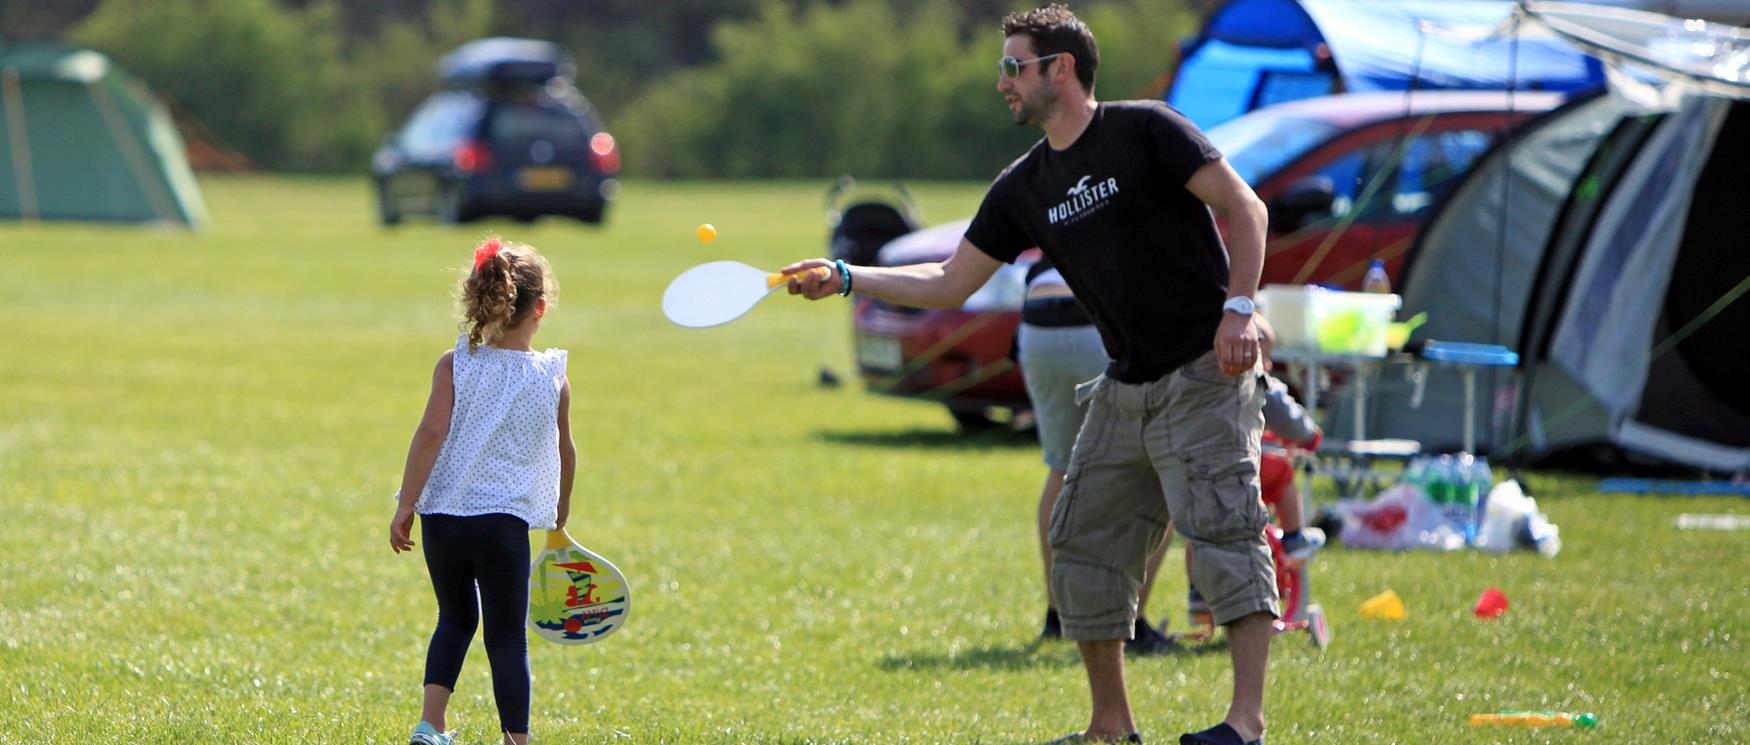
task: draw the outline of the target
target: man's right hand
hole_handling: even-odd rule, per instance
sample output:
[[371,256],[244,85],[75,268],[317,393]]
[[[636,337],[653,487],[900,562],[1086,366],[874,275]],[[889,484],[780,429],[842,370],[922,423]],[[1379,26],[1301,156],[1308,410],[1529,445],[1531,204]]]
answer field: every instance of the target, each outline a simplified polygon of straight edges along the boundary
[[[833,260],[817,258],[794,263],[781,269],[782,274],[789,275],[788,292],[793,295],[803,295],[812,301],[836,294],[840,288],[842,280],[837,271],[837,265]],[[808,271],[816,267],[824,267],[828,269],[828,279],[822,279],[818,272]]]

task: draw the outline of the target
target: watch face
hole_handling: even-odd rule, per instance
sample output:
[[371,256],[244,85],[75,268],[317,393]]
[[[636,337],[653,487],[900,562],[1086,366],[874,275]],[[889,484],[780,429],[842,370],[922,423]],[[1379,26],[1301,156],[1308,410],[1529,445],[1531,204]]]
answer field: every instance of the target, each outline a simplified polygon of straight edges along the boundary
[[1224,309],[1238,313],[1242,315],[1249,315],[1253,314],[1255,309],[1253,301],[1249,298],[1243,297],[1236,297],[1228,300],[1224,305]]

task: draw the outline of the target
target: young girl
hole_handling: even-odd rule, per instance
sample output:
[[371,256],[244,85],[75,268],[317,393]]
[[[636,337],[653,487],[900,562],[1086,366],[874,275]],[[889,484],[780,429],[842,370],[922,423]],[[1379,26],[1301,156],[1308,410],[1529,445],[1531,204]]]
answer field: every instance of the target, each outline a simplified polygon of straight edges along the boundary
[[473,269],[460,286],[465,333],[438,359],[428,402],[410,447],[388,541],[396,553],[412,548],[411,531],[415,512],[421,516],[425,558],[438,602],[438,620],[426,657],[422,719],[410,738],[410,745],[450,745],[445,712],[473,636],[481,618],[504,742],[522,745],[528,740],[531,682],[525,631],[528,608],[529,530],[562,527],[567,520],[576,456],[567,421],[570,397],[565,350],[532,351],[531,341],[558,292],[549,265],[533,248],[489,237],[475,249]]

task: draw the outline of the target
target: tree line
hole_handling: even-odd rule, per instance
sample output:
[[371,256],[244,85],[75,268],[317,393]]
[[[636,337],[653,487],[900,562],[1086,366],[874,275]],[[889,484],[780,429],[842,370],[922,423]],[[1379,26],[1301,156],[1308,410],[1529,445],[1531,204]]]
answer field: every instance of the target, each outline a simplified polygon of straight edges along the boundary
[[[995,89],[1001,14],[1028,4],[983,0],[954,4],[912,0],[725,0],[709,3],[603,0],[586,4],[537,0],[397,0],[367,17],[334,0],[103,0],[64,31],[70,40],[108,53],[203,123],[226,144],[271,169],[304,172],[362,172],[372,151],[437,84],[436,60],[464,41],[496,34],[556,40],[577,58],[580,84],[624,149],[627,173],[640,176],[700,178],[817,177],[848,173],[866,177],[990,178],[1040,134],[1012,125]],[[1072,4],[1101,41],[1098,95],[1105,99],[1129,98],[1150,90],[1175,63],[1177,42],[1194,31],[1206,0],[1092,0]]]

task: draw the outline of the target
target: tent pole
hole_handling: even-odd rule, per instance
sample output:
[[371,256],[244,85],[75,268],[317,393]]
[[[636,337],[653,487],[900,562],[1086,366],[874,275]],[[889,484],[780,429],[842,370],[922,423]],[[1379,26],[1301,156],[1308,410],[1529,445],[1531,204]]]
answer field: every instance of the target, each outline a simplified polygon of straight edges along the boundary
[[[1501,318],[1504,290],[1505,245],[1508,239],[1508,214],[1513,209],[1510,201],[1511,167],[1514,148],[1511,144],[1511,132],[1515,125],[1504,123],[1502,137],[1504,144],[1500,184],[1502,211],[1497,231],[1497,241],[1494,264],[1493,302],[1491,322],[1491,343],[1499,344],[1504,343]],[[1523,25],[1523,0],[1511,18],[1512,29],[1509,46],[1507,98],[1509,123],[1516,112],[1517,64],[1520,37]],[[1487,380],[1491,403],[1488,433],[1492,450],[1498,434],[1505,435],[1496,424],[1502,374],[1517,375],[1516,367],[1514,371],[1489,370]],[[1474,402],[1474,379],[1467,378],[1467,413]],[[1472,441],[1470,433],[1475,423],[1468,417],[1466,423],[1467,443]],[[1475,452],[1467,445],[1466,452]],[[1521,361],[1526,358],[1521,350]]]
[[1470,453],[1476,453],[1475,430],[1475,371],[1468,366],[1463,366],[1460,370],[1463,382],[1465,396],[1463,434],[1463,452]]
[[34,191],[34,178],[18,73],[15,69],[7,68],[0,72],[0,93],[3,93],[5,114],[19,201],[21,219],[33,222],[39,219],[37,200]]
[[181,218],[173,203],[150,174],[152,170],[141,147],[113,99],[98,80],[85,83],[87,90],[127,162],[132,176],[145,195],[152,210],[160,219],[181,222]]

